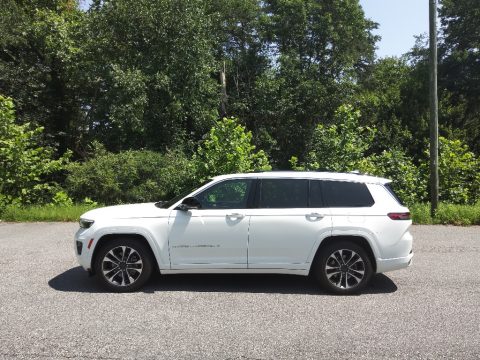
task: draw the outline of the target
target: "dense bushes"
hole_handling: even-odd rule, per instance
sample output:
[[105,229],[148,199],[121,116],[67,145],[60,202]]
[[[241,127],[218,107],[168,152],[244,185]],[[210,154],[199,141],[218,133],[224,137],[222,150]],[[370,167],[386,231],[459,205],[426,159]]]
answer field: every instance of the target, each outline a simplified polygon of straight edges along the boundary
[[17,204],[40,203],[48,201],[59,186],[53,182],[48,180],[47,176],[62,169],[63,165],[68,162],[69,152],[57,160],[53,160],[53,149],[40,145],[39,138],[43,131],[42,127],[33,127],[29,124],[19,125],[15,123],[15,112],[12,99],[0,96],[0,212],[8,204]]
[[[217,121],[191,157],[178,150],[171,150],[164,153],[142,150],[113,153],[107,152],[100,143],[96,143],[87,161],[67,164],[67,158],[52,160],[52,149],[36,146],[35,139],[42,129],[29,130],[29,125],[15,125],[12,101],[0,97],[1,134],[0,161],[0,204],[19,203],[49,203],[64,206],[72,205],[72,199],[76,202],[94,201],[105,204],[158,201],[167,199],[208,178],[219,174],[271,169],[268,158],[262,150],[256,152],[252,140],[252,135],[235,118],[227,118]],[[360,126],[360,113],[347,104],[337,110],[331,125],[318,125],[307,143],[307,152],[301,164],[295,156],[291,160],[292,169],[299,170],[352,171],[356,170],[373,175],[392,179],[394,188],[402,200],[408,205],[428,201],[428,154],[416,164],[402,149],[394,148],[376,154],[372,152],[376,131],[374,127]],[[463,204],[474,204],[480,200],[480,170],[479,161],[462,142],[440,137],[440,200],[448,203]],[[65,169],[67,173],[63,191],[58,184],[44,182],[44,176]]]
[[[295,156],[290,160],[293,169],[300,170],[350,171],[357,170],[369,174],[388,178],[393,180],[393,187],[401,199],[407,204],[411,204],[428,201],[428,185],[429,173],[428,150],[426,150],[423,158],[417,164],[401,149],[396,148],[385,150],[379,154],[370,153],[375,141],[376,128],[360,126],[360,113],[349,106],[344,105],[339,108],[335,114],[333,125],[318,125],[307,145],[307,151],[304,162],[298,165],[298,160]],[[449,140],[440,136],[439,160],[440,200],[448,203],[463,204],[474,204],[480,200],[480,161],[460,140]]]
[[218,121],[211,129],[207,137],[199,146],[196,153],[193,158],[196,167],[197,177],[202,180],[216,175],[239,172],[247,172],[257,170],[271,170],[268,159],[263,150],[255,152],[255,147],[252,143],[252,133],[248,131],[233,118],[225,118]]
[[83,163],[72,163],[67,167],[68,173],[65,186],[71,196],[78,201],[87,196],[98,202],[106,204],[155,201],[168,199],[199,182],[215,175],[234,172],[244,172],[260,169],[270,169],[266,155],[262,151],[254,152],[255,146],[252,145],[252,135],[241,126],[236,119],[224,119],[216,122],[206,138],[198,147],[197,152],[189,159],[182,151],[169,151],[164,154],[148,151],[126,151],[115,154],[106,152],[102,147],[97,146],[91,159]]
[[170,198],[192,183],[193,175],[191,163],[180,151],[172,151],[162,154],[150,151],[126,151],[115,154],[102,151],[99,155],[95,156],[83,163],[72,163],[67,167],[68,173],[65,186],[69,194],[77,201],[81,200],[87,196],[96,201],[106,204],[155,201]]
[[480,200],[480,161],[473,153],[469,151],[467,146],[459,140],[450,140],[440,136],[439,143],[439,160],[440,200],[451,203],[462,204],[473,204]]

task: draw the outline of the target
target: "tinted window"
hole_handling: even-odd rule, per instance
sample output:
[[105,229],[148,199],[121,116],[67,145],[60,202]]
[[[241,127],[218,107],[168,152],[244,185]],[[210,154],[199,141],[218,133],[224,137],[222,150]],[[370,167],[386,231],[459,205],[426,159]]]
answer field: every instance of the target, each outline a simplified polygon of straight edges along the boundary
[[155,203],[155,207],[156,206],[160,208],[164,208],[167,209],[181,199],[185,197],[189,194],[193,192],[204,185],[212,181],[211,178],[210,180],[206,181],[192,189],[191,189],[180,194],[165,202],[160,201],[160,202]]
[[308,180],[292,179],[263,179],[261,185],[259,207],[262,208],[304,208],[308,207]]
[[366,185],[362,183],[345,182],[335,181],[323,181],[323,194],[325,198],[325,202],[331,207],[369,207],[373,205],[374,201]]
[[202,209],[242,209],[247,207],[247,203],[252,181],[251,179],[235,179],[233,180],[229,180],[216,184],[200,193],[195,196],[200,202],[202,205]]
[[322,195],[322,190],[321,186],[323,181],[313,180],[311,181],[310,182],[310,197],[309,201],[310,207],[316,208],[325,207]]

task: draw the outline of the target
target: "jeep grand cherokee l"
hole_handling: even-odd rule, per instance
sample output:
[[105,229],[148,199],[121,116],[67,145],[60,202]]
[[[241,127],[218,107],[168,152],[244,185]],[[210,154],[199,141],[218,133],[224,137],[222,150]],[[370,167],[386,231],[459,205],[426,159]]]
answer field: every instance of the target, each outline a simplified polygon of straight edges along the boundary
[[410,214],[408,209],[401,204],[393,192],[387,179],[349,173],[295,172],[265,172],[217,176],[207,183],[185,195],[164,203],[153,203],[113,206],[92,210],[81,216],[79,229],[75,236],[75,253],[82,267],[99,278],[108,289],[119,292],[133,291],[145,284],[156,268],[161,274],[188,273],[270,273],[293,274],[306,276],[310,274],[328,291],[339,294],[350,294],[360,291],[367,285],[373,274],[404,268],[410,265],[413,258]]

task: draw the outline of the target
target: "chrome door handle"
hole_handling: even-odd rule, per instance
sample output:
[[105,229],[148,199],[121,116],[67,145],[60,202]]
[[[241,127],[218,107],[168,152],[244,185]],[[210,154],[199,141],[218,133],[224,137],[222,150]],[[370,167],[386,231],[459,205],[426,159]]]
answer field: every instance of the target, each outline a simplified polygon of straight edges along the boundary
[[317,220],[320,220],[324,218],[325,216],[325,215],[317,213],[309,213],[311,214],[307,214],[306,217]]
[[244,218],[244,215],[239,213],[230,213],[232,214],[227,214],[226,216],[231,219],[240,219]]

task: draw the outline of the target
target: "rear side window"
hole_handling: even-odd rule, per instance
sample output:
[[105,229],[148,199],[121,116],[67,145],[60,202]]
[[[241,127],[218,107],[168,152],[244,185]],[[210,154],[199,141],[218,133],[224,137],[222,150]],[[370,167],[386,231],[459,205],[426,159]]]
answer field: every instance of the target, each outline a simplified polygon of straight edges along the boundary
[[370,207],[375,203],[366,185],[361,183],[334,181],[323,181],[323,193],[326,204],[330,207]]
[[261,184],[259,207],[262,208],[308,208],[308,180],[298,179],[262,179]]

